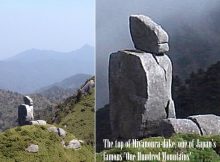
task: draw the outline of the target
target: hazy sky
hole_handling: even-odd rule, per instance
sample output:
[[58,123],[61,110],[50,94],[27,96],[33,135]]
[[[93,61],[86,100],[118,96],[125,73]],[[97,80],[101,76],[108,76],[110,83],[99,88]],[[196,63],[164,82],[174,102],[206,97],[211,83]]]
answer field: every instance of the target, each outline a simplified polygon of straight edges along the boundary
[[80,0],[82,1],[74,0],[0,0],[0,59],[6,58],[31,48],[44,49],[62,51],[71,51],[75,49],[79,48],[85,44],[88,44],[94,46],[95,38],[95,0]]

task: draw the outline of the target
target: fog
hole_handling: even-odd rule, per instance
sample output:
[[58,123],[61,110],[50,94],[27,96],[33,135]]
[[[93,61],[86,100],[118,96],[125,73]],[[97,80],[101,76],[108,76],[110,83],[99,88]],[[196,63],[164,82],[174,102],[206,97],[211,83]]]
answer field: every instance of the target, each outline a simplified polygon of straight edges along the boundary
[[103,107],[104,105],[108,103],[108,85],[107,81],[108,71],[108,60],[109,54],[119,50],[126,49],[130,49],[134,48],[131,39],[129,31],[128,21],[129,15],[134,14],[142,14],[146,15],[150,17],[156,22],[162,25],[168,33],[172,35],[172,32],[176,30],[181,24],[181,22],[185,22],[190,24],[196,20],[202,20],[203,18],[207,18],[207,13],[215,8],[217,3],[220,1],[216,0],[186,0],[182,1],[172,0],[130,0],[97,0],[96,3],[96,65],[97,87],[97,95],[96,100],[97,108]]

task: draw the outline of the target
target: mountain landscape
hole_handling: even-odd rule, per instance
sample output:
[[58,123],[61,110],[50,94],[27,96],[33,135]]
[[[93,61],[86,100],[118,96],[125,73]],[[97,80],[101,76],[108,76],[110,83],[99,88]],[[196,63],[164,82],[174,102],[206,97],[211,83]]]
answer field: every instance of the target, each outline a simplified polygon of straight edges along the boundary
[[[56,105],[66,101],[64,100],[71,96],[75,96],[76,91],[80,88],[81,85],[85,83],[85,81],[92,77],[90,76],[92,75],[82,74],[77,74],[75,75],[70,77],[60,82],[55,83],[50,86],[42,88],[37,92],[31,94],[27,94],[34,100],[34,105],[35,119],[40,119],[48,120],[52,118],[54,114],[54,109]],[[15,92],[3,90],[0,89],[0,131],[16,126],[17,124],[16,119],[17,121],[17,110],[19,105],[23,103],[23,94]]]
[[87,74],[77,74],[75,75],[74,75],[65,79],[60,82],[58,82],[46,87],[44,87],[36,91],[35,93],[39,94],[47,98],[52,102],[55,103],[59,103],[63,101],[67,98],[71,96],[76,93],[77,89],[89,78],[91,78],[91,75]]
[[50,86],[50,85],[63,80],[76,74],[94,74],[94,48],[88,45],[86,45],[81,48],[77,50],[69,52],[58,52],[54,51],[33,49],[25,51],[17,55],[5,60],[0,61],[0,75],[2,76],[0,82],[0,89],[8,90],[21,93],[23,94],[32,93],[38,90],[43,87]]
[[[23,126],[19,126],[12,128],[0,133],[0,159],[3,161],[37,161],[48,162],[61,161],[70,162],[74,161],[79,162],[90,162],[94,161],[94,102],[95,104],[94,95],[94,87],[90,94],[84,95],[78,98],[74,95],[64,100],[63,103],[54,106],[52,113],[50,109],[48,114],[54,114],[46,117],[44,113],[39,114],[39,119],[44,119],[51,122],[45,126],[33,125]],[[80,149],[69,149],[64,147],[62,143],[66,144],[72,139],[81,141]],[[52,132],[47,130],[53,125],[57,127],[63,128],[67,134],[65,137],[60,137]],[[17,93],[13,93],[8,91],[2,91],[2,96],[9,96],[5,99],[13,98],[15,95],[17,99],[17,103],[20,103],[19,99],[23,100],[21,95]],[[26,148],[32,143],[39,145],[39,151],[34,153],[27,152]],[[34,102],[38,103],[42,99],[38,100],[32,96]],[[48,107],[43,110],[43,112],[47,111]],[[10,99],[8,105],[12,104]],[[4,116],[3,112],[0,117]]]

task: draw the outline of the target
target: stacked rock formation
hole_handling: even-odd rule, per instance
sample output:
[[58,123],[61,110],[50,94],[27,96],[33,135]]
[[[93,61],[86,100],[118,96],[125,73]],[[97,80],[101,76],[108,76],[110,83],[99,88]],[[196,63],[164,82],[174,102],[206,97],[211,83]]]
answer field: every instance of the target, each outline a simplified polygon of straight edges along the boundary
[[34,120],[33,107],[33,100],[28,96],[26,96],[22,99],[24,100],[24,104],[18,106],[18,123],[20,126],[27,125],[46,125],[46,121],[42,120]]
[[25,125],[31,124],[30,123],[33,119],[34,121],[33,108],[33,100],[28,96],[26,96],[22,99],[24,100],[24,104],[20,105],[18,108],[18,122],[20,126]]
[[164,119],[171,118],[175,118],[175,109],[171,94],[172,70],[172,65],[170,59],[165,53],[169,50],[168,41],[168,34],[159,25],[152,21],[149,17],[141,15],[132,15],[130,18],[130,30],[132,39],[136,50],[125,50],[119,51],[110,55],[109,66],[109,75],[110,119],[113,138],[135,138],[156,135],[160,133],[159,126],[160,128],[160,122]]

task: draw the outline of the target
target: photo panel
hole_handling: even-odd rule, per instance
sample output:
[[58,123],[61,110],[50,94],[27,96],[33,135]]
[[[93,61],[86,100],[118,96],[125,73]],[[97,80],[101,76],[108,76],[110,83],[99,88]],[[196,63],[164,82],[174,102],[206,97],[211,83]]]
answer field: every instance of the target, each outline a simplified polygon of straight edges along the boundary
[[96,142],[97,162],[108,161],[188,161],[220,161],[219,153],[220,117],[219,104],[220,106],[220,95],[219,87],[220,79],[218,70],[220,57],[219,54],[220,48],[219,44],[220,24],[218,20],[220,4],[218,1],[208,1],[204,0],[192,1],[177,1],[173,0],[157,1],[150,0],[130,1],[123,1],[113,0],[109,1],[97,0],[96,5],[96,115]]

